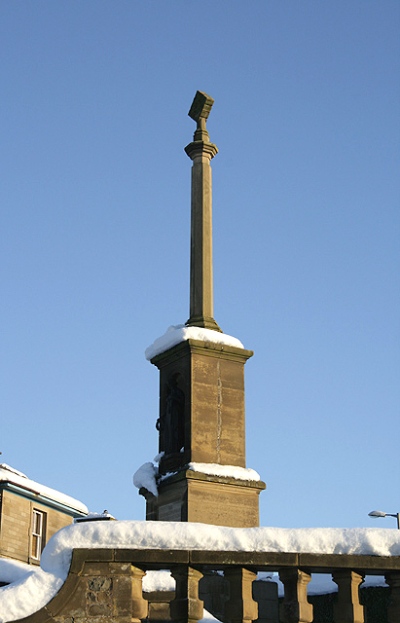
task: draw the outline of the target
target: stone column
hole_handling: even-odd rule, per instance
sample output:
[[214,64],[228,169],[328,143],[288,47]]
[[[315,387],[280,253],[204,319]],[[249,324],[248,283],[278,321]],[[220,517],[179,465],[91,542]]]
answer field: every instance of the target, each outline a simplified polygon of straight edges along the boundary
[[281,608],[281,619],[282,623],[312,623],[313,619],[313,606],[307,601],[307,586],[311,579],[311,574],[296,568],[288,568],[280,571],[279,576],[281,581],[284,585],[284,599]]
[[230,623],[249,623],[258,619],[258,604],[253,600],[252,591],[252,585],[257,576],[257,574],[245,568],[235,567],[237,568],[228,568],[224,573],[224,577],[228,580],[230,588],[230,597],[226,604],[225,614]]
[[213,273],[212,250],[212,186],[210,161],[218,151],[217,146],[210,142],[208,132],[206,128],[206,121],[214,101],[211,97],[198,91],[188,114],[198,123],[193,142],[184,149],[193,162],[192,171],[191,216],[191,253],[190,276],[190,317],[186,324],[190,326],[196,326],[221,331],[213,317]]
[[398,623],[400,620],[400,573],[393,572],[386,574],[385,579],[390,588],[390,599],[388,607],[388,623]]
[[195,623],[203,618],[203,609],[204,605],[203,601],[199,599],[199,582],[203,574],[196,569],[186,566],[179,566],[171,569],[171,574],[176,582],[176,586],[175,599],[171,602],[170,607],[171,619],[176,623]]
[[334,603],[334,623],[364,623],[364,607],[361,605],[359,597],[359,587],[363,580],[363,576],[351,570],[337,570],[332,575],[332,579],[338,586],[338,597],[336,603]]

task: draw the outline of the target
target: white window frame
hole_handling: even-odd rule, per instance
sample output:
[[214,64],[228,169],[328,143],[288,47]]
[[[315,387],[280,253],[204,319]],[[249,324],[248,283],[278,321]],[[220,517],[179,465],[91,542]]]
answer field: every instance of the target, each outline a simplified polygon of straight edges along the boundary
[[40,560],[43,547],[45,534],[44,535],[45,525],[45,517],[46,513],[37,509],[33,509],[32,517],[31,544],[31,558],[38,561]]

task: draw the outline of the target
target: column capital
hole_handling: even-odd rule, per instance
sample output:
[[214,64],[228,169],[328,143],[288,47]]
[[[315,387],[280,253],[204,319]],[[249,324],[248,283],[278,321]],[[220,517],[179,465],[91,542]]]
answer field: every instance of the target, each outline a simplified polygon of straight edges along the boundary
[[218,153],[218,149],[216,145],[210,142],[200,141],[193,141],[184,148],[187,155],[193,160],[197,157],[203,155],[207,157],[211,160]]

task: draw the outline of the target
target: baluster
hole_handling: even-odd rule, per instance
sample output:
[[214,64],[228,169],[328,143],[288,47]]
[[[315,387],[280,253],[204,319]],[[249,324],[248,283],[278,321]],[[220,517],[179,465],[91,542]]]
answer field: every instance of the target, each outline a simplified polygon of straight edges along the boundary
[[278,623],[279,617],[278,584],[274,581],[266,581],[258,580],[253,583],[253,597],[257,603],[258,607],[258,616],[257,623]]
[[390,588],[390,599],[387,612],[388,616],[388,623],[398,623],[400,620],[400,573],[395,572],[386,574],[385,579]]
[[312,623],[313,619],[313,606],[307,601],[307,585],[311,579],[311,575],[305,571],[296,568],[284,569],[279,572],[280,581],[284,584],[284,599],[280,609],[282,623]]
[[141,620],[146,618],[148,614],[148,602],[143,597],[142,584],[142,580],[145,574],[145,572],[141,569],[132,565],[131,568],[132,587],[131,592],[132,608],[131,612],[132,620],[131,618],[132,623],[140,623]]
[[364,623],[364,607],[361,605],[359,595],[359,587],[365,577],[354,571],[348,570],[338,570],[332,573],[332,579],[338,586],[338,596],[337,600],[334,604],[334,623]]
[[203,618],[203,611],[204,605],[203,601],[199,599],[199,582],[203,575],[200,571],[194,568],[186,566],[178,566],[170,570],[171,574],[176,582],[176,589],[175,598],[170,604],[170,611],[172,620],[176,623],[195,623]]
[[226,603],[226,611],[225,609],[226,618],[232,623],[248,623],[258,618],[258,604],[253,600],[252,593],[252,582],[256,579],[257,574],[245,568],[237,567],[233,567],[225,570],[224,577],[229,581],[230,595],[229,599]]

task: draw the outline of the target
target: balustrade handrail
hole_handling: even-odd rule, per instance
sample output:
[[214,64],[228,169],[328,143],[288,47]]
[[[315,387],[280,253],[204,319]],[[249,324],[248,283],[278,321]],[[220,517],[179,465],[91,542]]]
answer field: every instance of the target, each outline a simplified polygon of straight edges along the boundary
[[232,566],[251,567],[258,571],[267,571],[278,572],[282,569],[291,568],[306,568],[312,573],[326,573],[339,569],[356,569],[370,575],[384,575],[389,572],[400,571],[400,556],[384,556],[357,554],[268,552],[253,552],[222,550],[174,549],[98,548],[94,549],[78,548],[73,550],[72,565],[79,560],[92,561],[104,560],[103,556],[115,562],[129,562],[146,570],[152,570],[169,568],[164,565],[179,565],[184,564],[222,571]]

